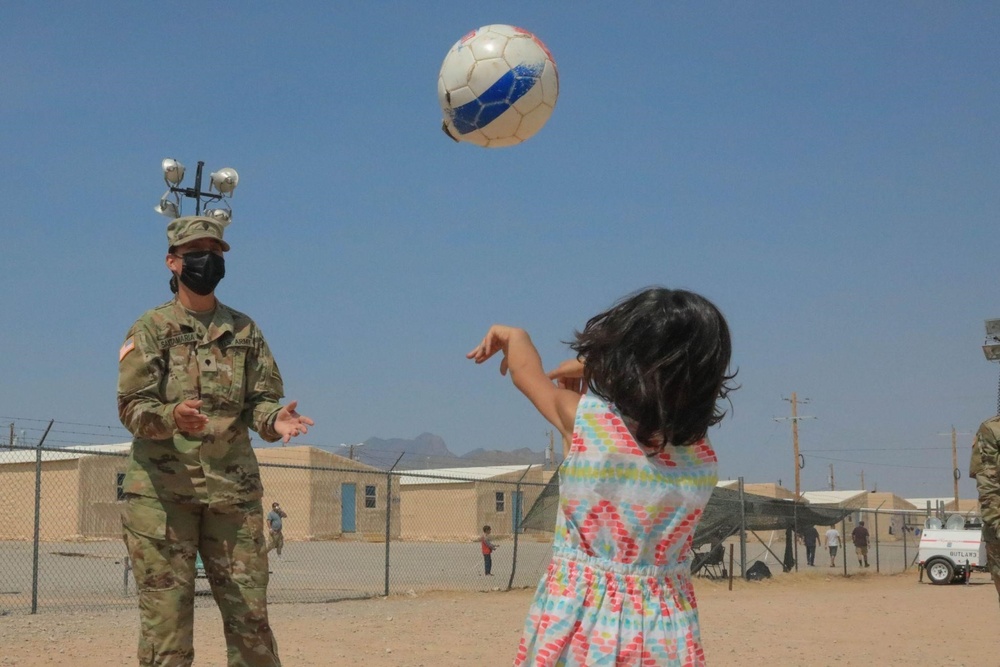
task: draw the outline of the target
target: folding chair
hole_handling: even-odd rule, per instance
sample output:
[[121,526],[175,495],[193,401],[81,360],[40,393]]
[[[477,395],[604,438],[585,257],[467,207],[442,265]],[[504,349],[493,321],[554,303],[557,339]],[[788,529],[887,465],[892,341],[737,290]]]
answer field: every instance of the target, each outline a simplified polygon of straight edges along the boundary
[[692,571],[695,576],[704,577],[711,579],[725,579],[728,574],[724,566],[725,548],[722,543],[718,543],[706,553],[697,555],[692,565]]

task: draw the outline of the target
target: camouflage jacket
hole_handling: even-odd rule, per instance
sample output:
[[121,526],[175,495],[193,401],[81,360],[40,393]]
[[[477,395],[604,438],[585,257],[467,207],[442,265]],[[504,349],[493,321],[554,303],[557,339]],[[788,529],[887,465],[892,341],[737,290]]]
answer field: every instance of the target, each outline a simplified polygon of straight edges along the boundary
[[983,540],[989,542],[1000,542],[1000,415],[984,422],[979,428],[973,445],[970,466],[970,476],[975,477],[979,496],[979,501],[983,524]]
[[[120,420],[134,437],[123,489],[125,493],[158,498],[163,501],[224,504],[260,499],[262,489],[258,465],[250,443],[248,428],[253,428],[268,443],[280,439],[273,426],[283,393],[283,382],[272,355],[257,325],[247,316],[219,303],[207,329],[175,299],[144,313],[130,329],[119,354],[118,406]],[[202,432],[188,434],[177,431],[173,416],[175,406],[186,399],[202,399],[201,412],[210,419]]]

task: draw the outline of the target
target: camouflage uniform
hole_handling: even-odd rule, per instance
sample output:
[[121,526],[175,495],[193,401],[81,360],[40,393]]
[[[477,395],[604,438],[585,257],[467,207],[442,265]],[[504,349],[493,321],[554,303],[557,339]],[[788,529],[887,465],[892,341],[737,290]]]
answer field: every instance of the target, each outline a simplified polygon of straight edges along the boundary
[[[193,612],[196,552],[200,550],[212,591],[221,613],[230,666],[280,666],[265,607],[268,576],[261,503],[262,484],[247,430],[252,427],[268,443],[280,439],[273,426],[283,392],[281,376],[260,330],[249,317],[217,302],[211,321],[205,326],[175,299],[146,312],[130,329],[120,353],[118,400],[120,420],[135,437],[123,486],[127,500],[123,530],[139,592],[140,612],[139,664],[162,667],[189,666],[193,661]],[[203,431],[188,434],[177,431],[172,410],[186,399],[202,399],[201,412],[210,419]]]
[[970,476],[976,479],[983,526],[982,533],[983,539],[986,544],[987,562],[995,586],[1000,596],[1000,415],[984,422],[979,428],[973,445],[970,463]]

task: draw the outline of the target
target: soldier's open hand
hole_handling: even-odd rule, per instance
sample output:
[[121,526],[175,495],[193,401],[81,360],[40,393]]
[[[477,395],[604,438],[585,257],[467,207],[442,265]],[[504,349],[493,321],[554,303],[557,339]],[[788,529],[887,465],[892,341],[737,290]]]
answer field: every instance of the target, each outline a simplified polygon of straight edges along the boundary
[[204,429],[208,422],[208,417],[200,412],[200,408],[202,405],[202,400],[198,399],[187,399],[176,406],[173,411],[173,418],[179,431],[189,433],[197,433]]
[[314,421],[310,418],[296,412],[297,401],[292,401],[280,410],[275,419],[274,426],[275,431],[281,436],[284,443],[289,442],[291,438],[308,432],[308,426],[314,425]]

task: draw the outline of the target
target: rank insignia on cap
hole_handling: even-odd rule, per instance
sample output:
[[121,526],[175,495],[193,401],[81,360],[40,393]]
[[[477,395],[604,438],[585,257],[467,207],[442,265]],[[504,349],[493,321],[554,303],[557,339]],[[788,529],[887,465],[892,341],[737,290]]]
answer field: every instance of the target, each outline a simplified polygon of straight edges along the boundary
[[120,350],[119,355],[119,362],[121,362],[125,357],[130,352],[135,348],[134,336],[128,338],[124,343]]

